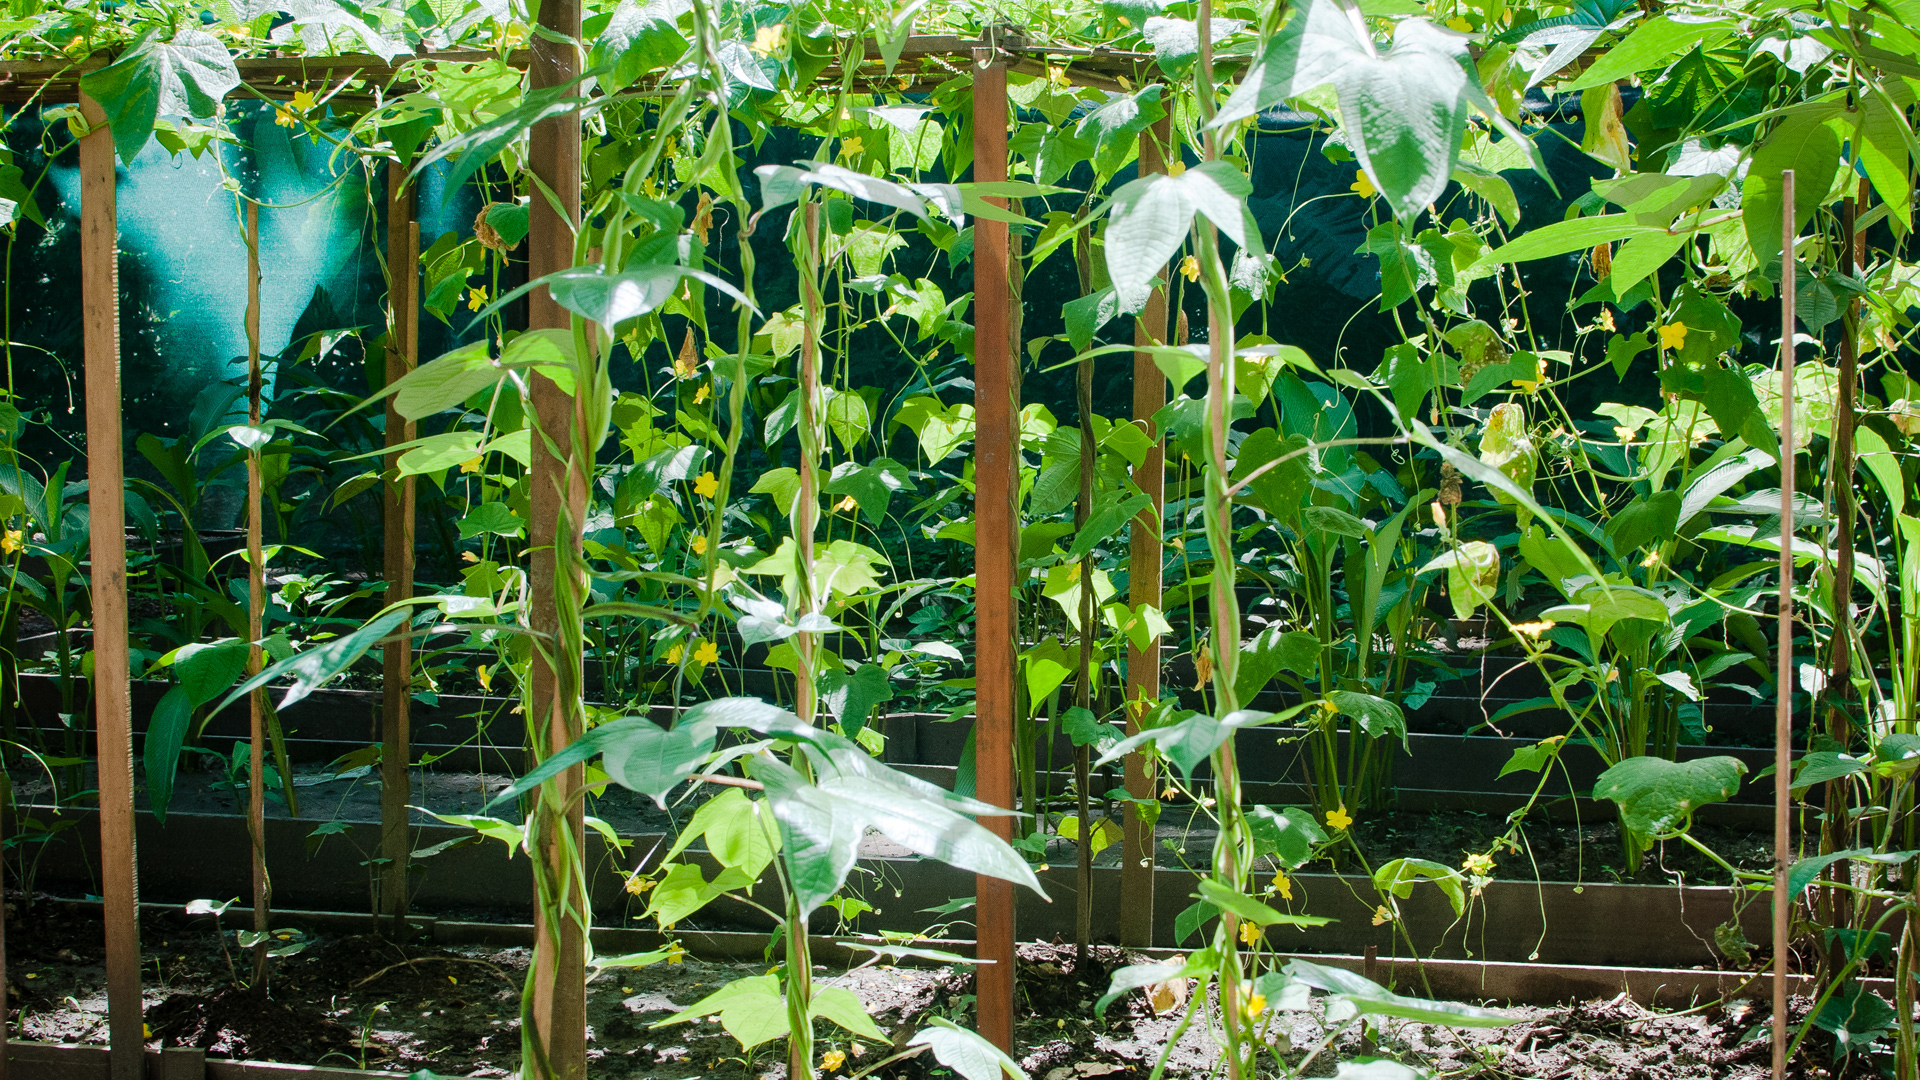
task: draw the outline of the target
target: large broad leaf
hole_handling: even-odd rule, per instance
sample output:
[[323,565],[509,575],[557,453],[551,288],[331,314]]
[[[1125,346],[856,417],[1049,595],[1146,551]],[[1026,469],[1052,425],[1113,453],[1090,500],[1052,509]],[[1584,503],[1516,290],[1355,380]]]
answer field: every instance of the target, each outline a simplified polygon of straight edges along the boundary
[[715,746],[717,724],[700,722],[689,712],[674,729],[663,729],[647,717],[626,717],[599,725],[562,750],[544,759],[541,764],[496,796],[488,805],[488,809],[533,789],[568,768],[604,754],[603,767],[615,782],[648,796],[664,807],[664,795],[693,772]]
[[1523,262],[1590,250],[1599,245],[1638,236],[1667,233],[1664,227],[1639,223],[1634,215],[1622,213],[1584,217],[1553,223],[1527,232],[1480,257],[1467,272],[1470,276],[1498,264]]
[[1599,777],[1594,790],[1595,797],[1613,800],[1619,805],[1624,825],[1633,835],[1650,841],[1683,833],[1690,827],[1694,811],[1703,805],[1727,800],[1737,791],[1747,766],[1735,757],[1719,756],[1680,763],[1650,756],[1638,756],[1616,763]]
[[1398,217],[1411,221],[1443,192],[1453,172],[1471,100],[1484,97],[1471,71],[1466,38],[1417,17],[1397,22],[1392,47],[1382,56],[1359,19],[1350,16],[1338,0],[1307,0],[1257,57],[1239,88],[1221,109],[1214,126],[1245,118],[1277,102],[1332,82],[1338,97],[1342,129],[1362,167]]
[[908,1042],[910,1046],[924,1045],[930,1047],[938,1061],[967,1080],[1001,1080],[1002,1075],[1013,1080],[1028,1080],[1028,1076],[1014,1060],[996,1046],[977,1034],[934,1015],[928,1027],[922,1029]]
[[1329,693],[1328,698],[1341,714],[1350,717],[1362,733],[1370,737],[1378,738],[1398,735],[1402,740],[1404,748],[1408,748],[1409,734],[1402,709],[1392,702],[1374,695],[1356,691],[1336,690]]
[[718,1013],[723,1028],[747,1050],[787,1033],[786,1001],[781,994],[778,976],[770,974],[742,978],[720,988],[684,1010],[653,1024],[658,1027],[689,1021]]
[[828,187],[867,201],[905,211],[922,220],[930,220],[926,198],[907,186],[828,163],[810,163],[805,167],[766,165],[757,167],[754,172],[761,180],[762,213],[794,201],[802,195],[806,187],[815,185]]
[[1274,857],[1288,870],[1304,865],[1313,858],[1316,848],[1327,841],[1326,833],[1310,811],[1296,807],[1277,808],[1266,806],[1254,806],[1247,812],[1246,819],[1249,833],[1254,841],[1256,854]]
[[1242,645],[1235,683],[1236,697],[1243,702],[1250,702],[1281,670],[1290,670],[1306,679],[1317,673],[1321,644],[1317,635],[1307,631],[1289,630],[1273,625]]
[[1280,912],[1257,900],[1209,878],[1200,880],[1197,897],[1224,914],[1229,914],[1263,927],[1271,925],[1322,926],[1337,921],[1326,917],[1298,915]]
[[196,28],[185,28],[163,42],[154,31],[144,35],[111,65],[81,77],[81,90],[99,102],[107,116],[116,149],[123,161],[130,164],[146,143],[159,116],[212,118],[225,95],[240,84],[240,77],[223,41]]
[[277,705],[282,710],[303,699],[324,684],[347,670],[371,648],[406,622],[410,611],[401,609],[386,613],[353,633],[296,654],[267,668],[229,693],[212,712],[218,713],[246,695],[278,679],[291,678],[294,682]]
[[194,705],[186,688],[176,685],[164,695],[156,705],[149,720],[143,748],[144,772],[149,801],[157,821],[163,825],[177,773],[178,760],[192,721]]
[[[1281,715],[1242,709],[1219,720],[1199,713],[1169,725],[1144,730],[1114,745],[1101,756],[1096,765],[1120,759],[1149,742],[1156,744],[1163,755],[1190,778],[1195,769],[1240,728],[1270,724],[1282,719]],[[1297,708],[1285,715],[1298,712]]]
[[1741,210],[1743,223],[1753,255],[1762,271],[1777,280],[1784,218],[1783,171],[1791,170],[1795,177],[1793,221],[1796,234],[1804,229],[1833,187],[1843,135],[1841,106],[1836,102],[1805,103],[1789,110],[1767,135],[1754,154],[1742,188]]
[[1794,900],[1812,884],[1828,866],[1841,861],[1867,861],[1891,865],[1898,865],[1920,854],[1920,851],[1877,852],[1865,848],[1847,850],[1795,861],[1789,869],[1787,899]]
[[1152,282],[1186,240],[1196,211],[1208,219],[1242,249],[1258,239],[1251,233],[1245,199],[1252,187],[1247,177],[1225,161],[1209,161],[1175,176],[1160,174],[1143,176],[1121,187],[1101,210],[1111,216],[1105,235],[1107,269],[1125,310],[1136,310]]
[[684,279],[690,278],[715,287],[745,305],[752,307],[746,297],[730,283],[708,272],[674,264],[656,263],[610,275],[598,266],[574,268],[543,278],[555,301],[567,309],[599,324],[617,336],[618,328],[632,320],[655,310],[674,296]]
[[1524,1018],[1472,1006],[1408,997],[1396,994],[1361,975],[1296,959],[1288,962],[1284,970],[1289,977],[1332,994],[1335,1001],[1350,1004],[1356,1013],[1387,1016],[1452,1027],[1495,1027],[1512,1025]]
[[1410,897],[1416,883],[1423,880],[1432,881],[1447,897],[1457,918],[1464,913],[1466,897],[1465,886],[1460,871],[1430,860],[1414,858],[1400,858],[1382,865],[1374,874],[1374,886],[1378,889],[1403,899]]

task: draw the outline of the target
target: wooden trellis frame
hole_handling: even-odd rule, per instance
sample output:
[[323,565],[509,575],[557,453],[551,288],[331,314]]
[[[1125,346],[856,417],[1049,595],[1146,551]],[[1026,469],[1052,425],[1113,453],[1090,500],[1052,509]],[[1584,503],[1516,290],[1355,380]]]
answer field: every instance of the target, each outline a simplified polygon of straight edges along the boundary
[[[119,363],[115,153],[103,108],[80,92],[79,78],[109,62],[96,56],[80,61],[0,61],[0,105],[77,103],[91,132],[79,141],[86,408],[95,642],[95,698],[112,1080],[139,1080],[144,1061],[135,846]],[[974,256],[978,609],[976,774],[978,798],[1006,808],[1013,806],[1019,467],[1019,349],[1008,286],[1011,255],[1007,223],[978,221]],[[1007,74],[1069,71],[1077,83],[1118,91],[1153,79],[1150,54],[1028,44],[1017,28],[995,27],[981,40],[939,34],[910,37],[892,69],[854,74],[855,86],[910,93],[970,73],[972,115],[1008,117]],[[373,84],[390,85],[413,63],[500,60],[495,52],[428,53],[391,62],[372,56],[235,58],[244,89],[262,98],[283,99],[304,88],[363,102]],[[563,115],[534,126],[527,167],[565,200],[569,221],[539,198],[529,208],[529,273],[534,278],[572,265],[581,165],[580,124]],[[407,749],[406,647],[387,648],[382,734],[386,790],[383,834],[382,914],[397,922],[405,910]],[[1005,1049],[1013,1049],[1015,898],[1012,884],[983,876],[978,882],[977,954],[995,962],[980,969],[978,1017],[981,1034]],[[390,380],[417,364],[418,232],[401,168],[389,172],[388,260],[393,317],[386,366]],[[584,1074],[584,937],[569,932],[558,954],[535,958],[551,975],[535,1011],[536,1022],[560,1041],[551,1076],[572,1080]],[[570,484],[536,438],[532,470],[533,620],[536,631],[555,618],[553,560],[556,529],[560,498],[584,501],[584,485]],[[1152,941],[1152,838],[1128,807],[1120,928],[1123,941],[1143,945]],[[413,569],[410,483],[386,491],[385,571],[391,600],[411,595]],[[1134,603],[1157,600],[1163,552],[1157,529],[1136,529],[1129,557]],[[578,75],[574,50],[538,46],[505,56],[510,65],[529,68],[534,87],[565,84]],[[1007,179],[1007,123],[974,124],[975,180]],[[1151,415],[1165,399],[1164,379],[1144,353],[1136,355],[1133,419],[1152,432]],[[570,403],[549,380],[534,376],[535,422],[550,428],[564,417]],[[1136,344],[1162,343],[1166,335],[1165,293],[1157,290],[1136,324]],[[540,22],[574,40],[580,34],[579,0],[547,0]],[[566,327],[571,317],[540,288],[529,296],[529,328]],[[1158,655],[1130,653],[1129,690],[1158,691]],[[1164,469],[1159,439],[1135,479],[1155,498],[1156,524]],[[1142,143],[1141,169],[1164,172],[1165,123]],[[554,706],[554,673],[535,659],[534,709]],[[1151,798],[1151,779],[1137,753],[1126,760],[1129,794]],[[395,446],[410,430],[389,405],[386,443]],[[878,65],[882,50],[868,41],[864,64]],[[845,72],[836,62],[819,79],[840,82]],[[557,726],[556,751],[578,734]],[[1010,818],[986,823],[1007,836]],[[561,783],[581,784],[577,766]],[[568,825],[580,836],[579,806]]]

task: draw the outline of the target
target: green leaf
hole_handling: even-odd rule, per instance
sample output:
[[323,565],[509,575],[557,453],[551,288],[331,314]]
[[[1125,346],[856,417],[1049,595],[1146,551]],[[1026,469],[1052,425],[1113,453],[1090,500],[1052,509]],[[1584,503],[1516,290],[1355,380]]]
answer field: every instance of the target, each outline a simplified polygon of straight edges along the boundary
[[[1199,713],[1169,725],[1147,729],[1127,738],[1106,751],[1095,764],[1100,765],[1119,759],[1143,745],[1151,742],[1190,779],[1195,768],[1239,729],[1269,724],[1281,720],[1281,715],[1242,709],[1219,720]],[[1298,712],[1298,706],[1286,715]]]
[[1317,636],[1309,631],[1288,631],[1278,626],[1271,626],[1242,645],[1235,682],[1236,698],[1249,702],[1264,689],[1279,671],[1288,670],[1308,679],[1317,672],[1321,644]]
[[849,1032],[877,1043],[885,1043],[886,1037],[873,1022],[860,998],[844,986],[815,987],[810,1005],[812,1017],[829,1020]]
[[188,693],[191,707],[198,708],[217,698],[234,685],[244,672],[251,644],[241,640],[229,640],[212,644],[196,643],[183,646],[173,653],[172,667],[181,685]]
[[1676,534],[1683,502],[1680,491],[1668,489],[1646,495],[1638,496],[1606,523],[1606,531],[1616,554],[1624,560],[1633,552],[1641,548],[1664,543]]
[[738,1041],[744,1051],[788,1033],[785,1000],[780,993],[778,977],[772,974],[739,979],[708,995],[688,1008],[653,1024],[657,1028],[718,1013],[723,1028]]
[[192,722],[194,706],[189,691],[183,686],[175,686],[160,698],[149,720],[143,747],[144,774],[149,803],[159,824],[163,825],[177,773],[178,761]]
[[253,691],[280,679],[291,677],[294,682],[277,705],[283,711],[332,679],[343,673],[372,647],[406,622],[409,612],[402,609],[387,613],[348,635],[306,650],[270,666],[232,691],[211,711],[216,714]]
[[1212,974],[1218,967],[1219,957],[1211,947],[1197,951],[1187,957],[1151,963],[1130,965],[1115,970],[1111,977],[1108,990],[1095,1003],[1095,1015],[1102,1017],[1111,1003],[1132,990],[1155,985],[1181,978],[1202,977]]
[[1336,921],[1325,917],[1297,915],[1280,912],[1248,896],[1209,878],[1199,881],[1199,891],[1195,898],[1204,900],[1224,914],[1230,913],[1243,920],[1251,921],[1263,927],[1272,925],[1323,926]]
[[517,537],[523,534],[525,523],[503,502],[489,502],[476,507],[461,517],[457,523],[461,539],[470,539],[485,535]]
[[1664,67],[1672,58],[1701,45],[1709,47],[1726,37],[1732,28],[1730,23],[1681,21],[1662,15],[1642,23],[1621,41],[1608,49],[1576,79],[1562,88],[1562,92],[1575,92],[1605,85],[1657,67]]
[[131,164],[153,132],[155,120],[160,116],[213,118],[224,96],[240,84],[240,77],[225,44],[208,32],[190,27],[179,30],[168,41],[160,41],[157,31],[147,31],[110,66],[83,75],[79,81],[82,91],[97,101],[107,115],[116,150],[123,162]]
[[1538,773],[1557,757],[1561,747],[1566,741],[1564,736],[1554,736],[1529,746],[1516,748],[1498,775],[1504,777],[1511,773],[1522,771]]
[[1842,114],[1839,103],[1817,102],[1791,107],[1757,147],[1742,188],[1741,213],[1750,248],[1763,273],[1778,281],[1784,213],[1782,170],[1792,170],[1795,175],[1794,219],[1796,234],[1807,225],[1832,188],[1841,148],[1841,135],[1834,127]]
[[593,44],[592,63],[608,68],[609,89],[616,90],[630,86],[644,75],[670,64],[686,52],[688,45],[686,36],[678,27],[678,18],[692,8],[688,0],[620,0],[605,28]]
[[1663,227],[1639,224],[1633,215],[1623,213],[1583,217],[1554,223],[1522,233],[1519,237],[1482,256],[1466,271],[1469,275],[1502,264],[1523,262],[1589,250],[1603,243],[1610,243],[1634,237],[1666,233]]
[[488,809],[531,790],[565,769],[604,754],[603,767],[615,782],[646,795],[664,807],[664,795],[694,770],[714,747],[715,735],[712,723],[701,723],[696,710],[689,710],[674,729],[663,729],[647,716],[625,717],[596,726],[561,751],[550,756],[488,803]]
[[851,674],[830,667],[822,673],[820,680],[821,698],[849,738],[865,727],[874,709],[892,699],[892,691],[886,670],[868,661]]
[[1731,799],[1747,770],[1738,758],[1719,756],[1680,763],[1646,755],[1625,759],[1606,770],[1596,782],[1594,797],[1612,800],[1620,806],[1623,823],[1633,835],[1651,841],[1683,833],[1690,827],[1694,811],[1704,804]]
[[1094,335],[1121,312],[1117,293],[1111,288],[1105,288],[1067,302],[1061,309],[1069,342],[1077,352],[1084,352],[1091,346]]
[[1890,865],[1898,865],[1920,854],[1920,849],[1894,852],[1879,852],[1865,848],[1857,848],[1795,861],[1790,867],[1787,883],[1787,901],[1796,900],[1821,874],[1828,866],[1841,861],[1867,861]]
[[1340,714],[1351,717],[1363,734],[1376,738],[1397,735],[1402,739],[1403,747],[1407,745],[1409,734],[1403,712],[1399,706],[1381,697],[1357,691],[1335,690],[1328,693],[1328,698],[1338,709]]
[[1375,888],[1403,899],[1410,898],[1416,883],[1423,880],[1432,881],[1447,897],[1457,918],[1464,913],[1466,897],[1465,884],[1459,871],[1430,860],[1415,858],[1399,858],[1384,864],[1374,872],[1373,880]]
[[[1200,40],[1197,25],[1190,20],[1157,16],[1148,17],[1141,27],[1142,36],[1153,49],[1156,63],[1170,79],[1180,80],[1185,78],[1198,57]],[[1215,46],[1249,26],[1243,19],[1214,18],[1210,25],[1210,35]]]
[[1254,806],[1248,813],[1246,819],[1250,835],[1254,838],[1256,854],[1274,857],[1287,869],[1293,869],[1306,864],[1313,858],[1316,848],[1328,840],[1324,830],[1310,811],[1296,807],[1277,808],[1266,806]]
[[762,165],[754,170],[762,185],[762,213],[794,201],[800,197],[807,186],[821,186],[840,191],[857,198],[902,210],[922,220],[929,220],[927,201],[916,189],[829,163],[808,163],[809,167]]
[[1086,113],[1075,128],[1074,135],[1092,144],[1094,166],[1103,175],[1111,176],[1136,149],[1140,135],[1167,114],[1161,100],[1164,89],[1159,83],[1151,83],[1132,93],[1107,92],[1106,100]]
[[693,279],[713,287],[749,307],[753,306],[732,284],[708,272],[674,264],[651,263],[617,274],[608,274],[599,266],[568,269],[542,279],[556,303],[600,325],[617,338],[626,324],[653,311],[674,297],[684,280]]
[[1447,591],[1457,619],[1471,619],[1482,605],[1491,605],[1498,591],[1500,570],[1499,550],[1489,542],[1476,540],[1465,543],[1441,554],[1421,567],[1420,573],[1443,568],[1447,570]]
[[1284,971],[1290,977],[1333,994],[1336,1000],[1350,1003],[1359,1014],[1388,1016],[1450,1027],[1496,1027],[1513,1025],[1525,1018],[1468,1005],[1407,997],[1396,994],[1358,974],[1297,959],[1288,962]]
[[1870,766],[1863,760],[1848,754],[1831,751],[1815,751],[1807,754],[1796,764],[1791,786],[1796,795],[1815,785],[1842,779],[1848,776],[1870,771]]
[[1028,1076],[1015,1061],[986,1039],[939,1016],[929,1016],[929,1025],[917,1032],[909,1042],[909,1046],[925,1045],[931,1048],[936,1059],[943,1065],[953,1070],[966,1080],[1001,1080],[1002,1075],[1013,1080],[1028,1080]]

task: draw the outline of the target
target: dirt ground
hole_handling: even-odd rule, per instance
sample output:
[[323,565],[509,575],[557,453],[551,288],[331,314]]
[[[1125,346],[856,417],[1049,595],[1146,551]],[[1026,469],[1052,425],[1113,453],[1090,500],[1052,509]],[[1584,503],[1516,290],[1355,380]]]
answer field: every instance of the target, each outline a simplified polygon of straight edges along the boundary
[[[267,995],[245,988],[251,958],[207,916],[150,912],[144,919],[149,1045],[198,1045],[216,1056],[408,1072],[425,1067],[446,1075],[505,1078],[516,1071],[520,1052],[518,1001],[529,957],[524,948],[401,946],[368,936],[315,936],[304,952],[274,961]],[[1312,1075],[1331,1075],[1339,1061],[1378,1054],[1447,1075],[1577,1080],[1740,1080],[1767,1074],[1766,1010],[1736,1003],[1671,1014],[1650,1012],[1623,998],[1559,1008],[1514,1007],[1522,1022],[1507,1028],[1456,1031],[1399,1021],[1347,1035],[1314,1061]],[[689,957],[680,963],[606,972],[589,984],[591,1074],[597,1078],[778,1080],[786,1075],[779,1041],[745,1054],[715,1019],[657,1028],[655,1024],[731,980],[768,971],[766,963],[712,963]],[[1146,1078],[1177,1025],[1177,1015],[1158,1016],[1139,992],[1113,1005],[1103,1022],[1091,1013],[1112,969],[1129,961],[1119,949],[1097,948],[1084,973],[1075,971],[1071,947],[1028,944],[1021,950],[1019,1058],[1033,1080]],[[104,1042],[107,1018],[98,912],[45,898],[28,910],[7,909],[9,1037],[44,1042]],[[870,966],[849,971],[816,970],[816,985],[845,986],[858,995],[888,1038],[900,1044],[932,1015],[971,1024],[971,976],[957,969]],[[1167,1076],[1205,1077],[1217,1063],[1217,1048],[1196,1023],[1172,1048]],[[1324,1015],[1317,1006],[1276,1022],[1275,1048],[1296,1063],[1323,1035]],[[886,1045],[860,1045],[824,1022],[819,1049],[845,1051],[851,1070],[892,1053]],[[951,1074],[916,1057],[881,1069],[877,1076],[907,1080]],[[1849,1070],[1801,1070],[1796,1077],[1869,1076],[1874,1064],[1857,1058]],[[1828,1062],[1831,1044],[1815,1034],[1808,1059]]]

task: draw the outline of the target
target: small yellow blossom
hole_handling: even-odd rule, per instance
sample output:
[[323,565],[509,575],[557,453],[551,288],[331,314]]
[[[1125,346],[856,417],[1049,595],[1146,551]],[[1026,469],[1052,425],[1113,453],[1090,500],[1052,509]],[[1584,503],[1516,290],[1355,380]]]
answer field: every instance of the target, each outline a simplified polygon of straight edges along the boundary
[[1456,16],[1446,20],[1445,25],[1449,28],[1461,33],[1469,33],[1472,29],[1472,25],[1467,19],[1461,16]]
[[856,510],[858,505],[856,500],[852,495],[848,495],[834,505],[836,510],[842,512],[850,512]]
[[717,479],[712,472],[708,471],[701,474],[694,482],[695,493],[702,497],[711,498],[716,495],[719,487]]
[[300,126],[300,118],[292,111],[283,107],[278,107],[275,111],[274,123],[278,126],[290,128]]
[[1253,1020],[1263,1013],[1267,1007],[1267,1000],[1263,994],[1254,991],[1245,1001],[1245,1014],[1248,1020]]
[[756,30],[754,43],[752,47],[753,51],[764,57],[780,50],[785,46],[787,38],[787,30],[784,23],[771,26],[762,26]]
[[674,965],[681,964],[686,953],[686,950],[676,942],[668,946],[668,954],[667,963]]
[[483,457],[478,455],[462,463],[459,467],[460,474],[477,474],[481,472],[483,461]]
[[1549,620],[1515,624],[1513,628],[1517,634],[1533,637],[1537,637],[1556,624]]
[[482,288],[470,288],[467,305],[470,311],[478,312],[485,307],[488,299],[488,292]]
[[1197,282],[1200,276],[1200,267],[1196,257],[1190,254],[1183,258],[1178,271],[1190,282]]
[[847,1055],[842,1051],[836,1049],[827,1051],[822,1056],[821,1063],[824,1070],[828,1072],[837,1071],[845,1065]]
[[1372,917],[1372,925],[1376,926],[1385,925],[1393,920],[1393,913],[1384,904],[1377,907]]
[[1241,922],[1239,929],[1239,938],[1242,944],[1251,946],[1262,940],[1261,928],[1254,922],[1249,920]]
[[654,887],[657,883],[636,872],[627,878],[624,885],[625,890],[629,895],[640,896]]
[[1049,66],[1047,76],[1049,82],[1058,88],[1063,89],[1071,88],[1073,84],[1066,71],[1063,67]]
[[694,535],[691,540],[691,545],[692,549],[696,555],[704,556],[707,553],[708,543],[707,537],[703,535]]
[[1462,864],[1463,870],[1476,875],[1490,875],[1494,869],[1494,862],[1492,856],[1487,853],[1473,853],[1466,856]]
[[695,648],[693,658],[696,663],[703,664],[711,664],[717,662],[720,657],[716,643],[709,641],[702,641]]
[[492,671],[490,665],[482,664],[476,670],[476,678],[483,691],[491,692]]
[[694,396],[694,402],[696,405],[704,403],[708,398],[710,394],[710,385],[703,384],[696,389]]
[[1603,306],[1600,314],[1599,323],[1602,328],[1610,332],[1616,331],[1616,324],[1612,309]]
[[291,106],[294,110],[304,113],[311,110],[316,104],[315,94],[305,90],[299,90],[292,95]]
[[1686,324],[1678,321],[1661,326],[1658,331],[1661,347],[1670,350],[1676,350],[1682,348],[1688,331]]
[[24,530],[10,529],[5,531],[4,536],[0,538],[0,552],[9,555],[15,554],[23,550],[25,546]]
[[1178,797],[1178,790],[1174,787],[1170,785],[1162,790],[1160,797],[1165,800],[1172,800]]
[[1115,78],[1124,91],[1131,92],[1132,88],[1132,81],[1123,75],[1116,74]]
[[676,643],[667,651],[666,660],[669,664],[678,665],[684,656],[685,650],[684,644]]
[[1318,707],[1321,711],[1329,716],[1336,715],[1339,710],[1339,706],[1329,699],[1323,699],[1318,703]]
[[857,135],[843,138],[841,142],[840,152],[843,157],[850,159],[857,157],[863,153],[865,149],[863,137]]
[[1371,198],[1379,193],[1368,175],[1362,170],[1356,170],[1356,181],[1350,186],[1350,190],[1356,193],[1363,198]]
[[1353,823],[1353,819],[1343,806],[1327,813],[1325,819],[1328,826],[1336,830],[1347,830]]
[[478,563],[480,560],[478,555],[471,551],[461,551],[461,557],[464,562],[471,563]]
[[1272,883],[1272,888],[1284,900],[1293,901],[1293,887],[1290,877],[1283,872],[1277,872]]
[[1175,160],[1168,163],[1167,168],[1167,175],[1170,177],[1178,177],[1184,174],[1186,167],[1184,161],[1179,160]]

